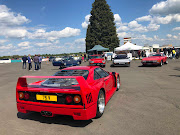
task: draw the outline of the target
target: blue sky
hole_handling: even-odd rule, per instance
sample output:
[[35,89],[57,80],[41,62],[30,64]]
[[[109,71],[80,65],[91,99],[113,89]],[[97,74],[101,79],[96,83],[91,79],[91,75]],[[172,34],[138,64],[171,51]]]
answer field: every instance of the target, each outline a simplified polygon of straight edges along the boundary
[[[94,0],[0,0],[0,56],[7,55],[13,55],[17,54],[21,55],[28,54],[60,53],[79,52],[83,52],[85,49],[85,43],[86,31],[91,10]],[[123,37],[132,37],[132,42],[142,46],[147,45],[158,44],[163,45],[168,44],[172,44],[175,46],[180,46],[180,0],[167,0],[163,1],[157,0],[107,0],[108,5],[109,4],[114,15],[118,36],[121,41],[119,45],[123,45]]]

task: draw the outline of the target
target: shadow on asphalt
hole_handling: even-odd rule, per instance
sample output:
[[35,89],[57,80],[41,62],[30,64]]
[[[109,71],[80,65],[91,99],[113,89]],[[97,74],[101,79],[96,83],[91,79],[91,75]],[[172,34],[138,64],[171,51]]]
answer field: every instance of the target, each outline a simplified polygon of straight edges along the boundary
[[145,66],[141,65],[137,67],[147,68],[145,67],[150,67],[155,68],[153,67],[158,67],[160,66],[152,65],[147,65]]
[[40,113],[35,112],[31,112],[26,114],[18,112],[17,115],[18,118],[26,120],[30,120],[39,121],[40,123],[53,124],[67,125],[73,127],[85,127],[91,123],[92,123],[92,120],[87,120],[85,121],[86,120],[79,121],[81,120],[75,120],[70,116],[66,116],[60,115],[53,117],[44,117],[40,115]]
[[180,67],[175,67],[174,70],[180,71]]
[[58,68],[56,69],[50,69],[53,70],[61,70]]
[[170,75],[168,76],[180,77],[180,75]]
[[110,65],[111,68],[117,68],[121,67],[121,68],[125,67],[126,68],[131,66],[120,65],[116,66]]

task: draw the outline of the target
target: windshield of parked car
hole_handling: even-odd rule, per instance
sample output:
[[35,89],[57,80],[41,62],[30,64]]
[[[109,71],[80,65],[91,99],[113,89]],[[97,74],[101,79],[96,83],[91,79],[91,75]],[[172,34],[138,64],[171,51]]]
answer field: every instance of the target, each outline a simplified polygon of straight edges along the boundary
[[161,54],[152,54],[149,56],[161,56]]
[[[77,85],[78,83],[76,79],[74,78],[50,78],[41,83],[42,86],[55,87],[59,87],[68,86]],[[88,76],[89,72],[88,70],[62,70],[57,72],[53,75],[56,76],[83,76],[85,79],[86,80]]]
[[102,58],[102,56],[90,56],[90,59]]
[[114,59],[128,59],[127,56],[128,55],[116,55]]

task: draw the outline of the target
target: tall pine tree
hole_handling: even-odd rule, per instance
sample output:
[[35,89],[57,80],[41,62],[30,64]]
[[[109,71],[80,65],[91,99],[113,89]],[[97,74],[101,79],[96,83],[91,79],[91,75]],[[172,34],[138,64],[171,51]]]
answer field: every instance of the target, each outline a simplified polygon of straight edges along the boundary
[[107,3],[106,0],[95,0],[95,1],[92,5],[91,16],[89,22],[90,20],[90,24],[88,26],[86,36],[86,51],[94,47],[94,45],[101,45],[104,47],[108,48],[112,51],[114,48],[119,46],[119,39],[117,36],[116,29],[114,21],[114,16],[112,12],[111,11],[110,7]]

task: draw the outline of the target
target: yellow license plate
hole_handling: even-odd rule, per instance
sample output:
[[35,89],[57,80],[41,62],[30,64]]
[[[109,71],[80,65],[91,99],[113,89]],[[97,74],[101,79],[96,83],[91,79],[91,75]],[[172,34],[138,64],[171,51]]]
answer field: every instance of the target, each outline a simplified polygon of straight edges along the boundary
[[57,102],[57,96],[53,95],[41,95],[37,94],[36,96],[36,100],[47,101],[53,101]]

